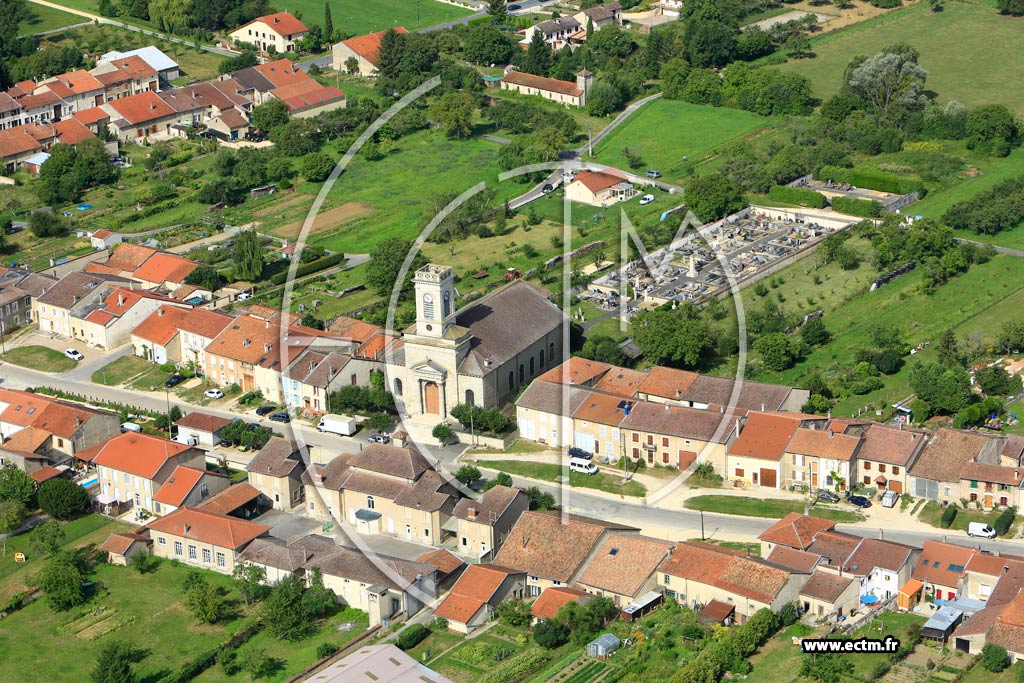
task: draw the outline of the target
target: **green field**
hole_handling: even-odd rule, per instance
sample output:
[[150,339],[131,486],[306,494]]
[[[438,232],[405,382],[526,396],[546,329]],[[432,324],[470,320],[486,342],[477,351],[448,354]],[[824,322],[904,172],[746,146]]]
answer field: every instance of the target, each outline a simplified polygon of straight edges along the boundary
[[[846,65],[854,55],[871,55],[887,45],[899,42],[908,43],[920,51],[919,64],[929,72],[926,88],[937,93],[940,101],[957,100],[968,106],[1001,103],[1024,114],[1024,50],[1020,50],[1024,21],[1000,15],[989,0],[946,3],[944,12],[931,13],[927,2],[922,2],[846,29],[824,35],[812,41],[815,58],[789,61],[782,69],[803,75],[810,79],[816,96],[825,99],[838,92]],[[979,62],[979,55],[984,55],[984,62]]]
[[28,4],[29,17],[19,24],[18,33],[23,36],[47,31],[89,21],[85,18],[78,16],[49,7],[35,4]]
[[[420,28],[434,25],[469,15],[472,11],[433,0],[421,0],[415,3],[392,0],[331,0],[330,5],[334,27],[354,36],[399,26],[411,31]],[[285,5],[278,4],[276,8],[301,13],[303,22],[323,25],[325,3],[320,0],[295,0]]]
[[[745,516],[772,518],[781,518],[792,512],[803,513],[807,502],[800,500],[768,499],[725,495],[702,495],[685,500],[685,507],[689,509],[728,514],[741,514]],[[810,513],[813,516],[844,523],[863,521],[863,516],[852,509],[837,509],[816,505],[811,508]]]
[[693,172],[695,167],[722,145],[748,137],[775,124],[777,120],[737,109],[699,105],[678,101],[659,99],[645,105],[599,144],[594,152],[600,162],[628,170],[624,148],[629,147],[639,153],[644,162],[644,168],[658,169],[667,181],[676,182]]

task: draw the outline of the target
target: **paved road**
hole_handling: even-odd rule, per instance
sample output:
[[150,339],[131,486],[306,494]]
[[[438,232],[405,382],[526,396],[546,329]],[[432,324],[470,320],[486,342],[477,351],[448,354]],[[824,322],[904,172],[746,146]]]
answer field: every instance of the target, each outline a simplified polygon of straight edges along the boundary
[[[151,36],[182,45],[194,47],[194,41],[190,41],[136,26],[113,20],[91,13],[75,9],[47,0],[28,0],[33,3],[86,18],[96,23],[113,26]],[[236,56],[236,52],[213,46],[200,45],[200,49],[227,57]]]
[[43,37],[49,35],[56,34],[88,26],[93,23],[89,21],[60,27],[57,28],[30,34],[29,35],[36,37]]

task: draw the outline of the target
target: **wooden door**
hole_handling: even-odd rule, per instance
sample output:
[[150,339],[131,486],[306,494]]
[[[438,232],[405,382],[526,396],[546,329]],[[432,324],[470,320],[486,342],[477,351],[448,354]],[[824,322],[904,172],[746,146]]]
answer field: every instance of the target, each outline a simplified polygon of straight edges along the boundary
[[891,480],[888,483],[889,490],[894,491],[900,494],[903,494],[903,489],[902,482]]
[[425,412],[429,414],[440,414],[440,397],[439,388],[437,384],[433,382],[427,382],[424,386],[424,392]]
[[775,488],[777,485],[777,474],[775,470],[763,468],[760,471],[760,476],[761,486]]

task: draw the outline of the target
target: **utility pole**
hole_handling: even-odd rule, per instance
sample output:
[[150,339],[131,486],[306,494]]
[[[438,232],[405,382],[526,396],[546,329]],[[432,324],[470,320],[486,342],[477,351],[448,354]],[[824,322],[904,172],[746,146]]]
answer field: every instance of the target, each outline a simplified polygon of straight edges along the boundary
[[700,510],[701,528],[701,540],[704,541],[705,539],[704,516],[704,512],[703,509]]

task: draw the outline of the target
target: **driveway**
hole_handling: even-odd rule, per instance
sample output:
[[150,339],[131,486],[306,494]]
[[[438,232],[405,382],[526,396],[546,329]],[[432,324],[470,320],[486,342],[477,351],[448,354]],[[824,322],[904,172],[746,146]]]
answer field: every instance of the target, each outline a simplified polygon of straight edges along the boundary
[[304,517],[298,514],[272,509],[252,521],[271,526],[270,536],[287,540],[308,535],[312,533],[321,533],[322,523],[316,520]]

